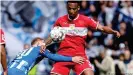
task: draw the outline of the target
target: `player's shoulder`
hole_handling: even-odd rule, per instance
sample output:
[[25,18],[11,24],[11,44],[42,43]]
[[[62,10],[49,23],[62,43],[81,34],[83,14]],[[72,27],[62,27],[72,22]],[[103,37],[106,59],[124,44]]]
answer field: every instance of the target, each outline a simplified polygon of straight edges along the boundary
[[84,16],[86,15],[79,14],[79,17],[82,19],[90,19],[90,17],[88,16]]

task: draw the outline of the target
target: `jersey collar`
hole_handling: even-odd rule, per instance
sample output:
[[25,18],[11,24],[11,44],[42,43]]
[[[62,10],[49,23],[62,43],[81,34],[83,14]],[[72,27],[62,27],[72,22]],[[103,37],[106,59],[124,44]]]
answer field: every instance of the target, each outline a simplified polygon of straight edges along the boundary
[[[74,20],[77,20],[79,16],[79,13],[76,18]],[[71,19],[69,17],[69,13],[68,15],[68,19],[71,20],[73,19]]]

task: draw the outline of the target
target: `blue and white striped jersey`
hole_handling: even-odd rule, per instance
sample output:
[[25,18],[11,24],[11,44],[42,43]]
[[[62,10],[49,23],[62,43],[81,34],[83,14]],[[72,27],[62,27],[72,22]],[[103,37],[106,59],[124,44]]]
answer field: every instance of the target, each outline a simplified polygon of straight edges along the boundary
[[[8,65],[8,68],[16,68],[23,71],[23,73],[24,71],[26,75],[30,69],[34,66],[37,58],[41,56],[43,56],[47,57],[52,60],[57,61],[72,61],[72,57],[68,57],[56,54],[53,54],[48,51],[49,50],[45,50],[45,51],[42,55],[40,52],[40,46],[36,47],[32,47],[27,50],[25,50],[17,55],[15,59]],[[41,61],[40,59],[39,61]]]

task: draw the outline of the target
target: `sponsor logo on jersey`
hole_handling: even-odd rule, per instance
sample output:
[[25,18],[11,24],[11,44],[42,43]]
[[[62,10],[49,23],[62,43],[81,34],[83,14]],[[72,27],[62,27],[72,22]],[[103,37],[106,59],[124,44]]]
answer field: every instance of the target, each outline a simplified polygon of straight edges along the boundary
[[75,27],[75,25],[71,25],[68,27],[62,27],[62,30],[65,34],[75,36],[75,35],[80,36],[86,36],[88,31],[88,29],[84,27]]

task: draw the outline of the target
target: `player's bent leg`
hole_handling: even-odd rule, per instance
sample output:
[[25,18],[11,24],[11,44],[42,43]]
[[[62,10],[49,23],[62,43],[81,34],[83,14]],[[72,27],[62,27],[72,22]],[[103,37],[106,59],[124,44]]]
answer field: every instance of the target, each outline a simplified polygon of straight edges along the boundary
[[64,65],[62,64],[64,63],[58,63],[58,62],[54,64],[52,70],[51,69],[51,74],[49,75],[69,75],[70,69]]
[[54,67],[53,71],[52,69],[50,75],[69,75],[69,71],[71,70],[59,67]]
[[92,69],[88,68],[84,70],[81,75],[94,75],[94,73]]
[[77,75],[94,75],[91,63],[90,64],[89,60],[85,59],[87,60],[82,64],[76,64],[74,68],[74,72],[75,71]]

